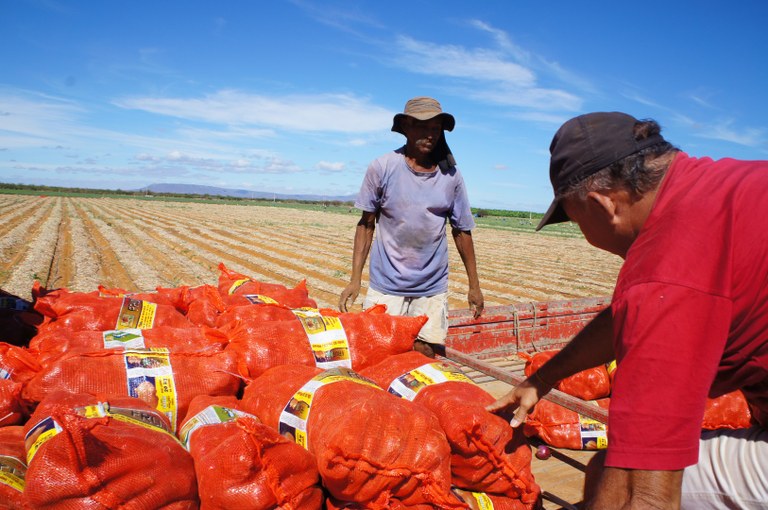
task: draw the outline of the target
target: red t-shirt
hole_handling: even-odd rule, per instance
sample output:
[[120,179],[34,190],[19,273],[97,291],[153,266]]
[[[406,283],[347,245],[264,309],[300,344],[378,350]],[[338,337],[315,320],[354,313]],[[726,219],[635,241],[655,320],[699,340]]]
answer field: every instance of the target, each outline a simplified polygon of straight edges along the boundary
[[768,417],[768,195],[768,161],[750,161],[698,159],[679,153],[661,185],[650,215],[627,255],[618,278],[612,304],[616,355],[618,363],[609,414],[609,443],[606,466],[654,470],[676,470],[697,463],[701,424],[707,396],[716,396],[741,388],[758,416]]

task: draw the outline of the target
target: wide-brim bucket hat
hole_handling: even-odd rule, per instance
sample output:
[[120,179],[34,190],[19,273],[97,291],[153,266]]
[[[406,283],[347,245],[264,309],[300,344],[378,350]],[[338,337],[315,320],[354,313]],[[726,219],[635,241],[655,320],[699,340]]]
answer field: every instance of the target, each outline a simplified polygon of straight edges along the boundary
[[405,117],[411,117],[422,121],[431,119],[436,117],[440,117],[442,121],[442,126],[444,131],[452,131],[455,126],[455,118],[450,114],[442,111],[442,107],[438,101],[429,97],[420,96],[408,100],[405,106],[403,113],[399,113],[394,116],[393,121],[392,131],[405,135],[401,125],[402,121]]

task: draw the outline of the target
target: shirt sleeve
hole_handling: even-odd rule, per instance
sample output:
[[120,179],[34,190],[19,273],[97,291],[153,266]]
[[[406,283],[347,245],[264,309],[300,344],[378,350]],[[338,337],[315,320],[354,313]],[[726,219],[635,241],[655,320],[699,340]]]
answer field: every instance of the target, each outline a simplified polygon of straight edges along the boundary
[[378,161],[373,161],[369,166],[364,177],[362,184],[355,203],[355,207],[366,212],[376,212],[380,210],[382,195],[382,175],[383,171],[381,166]]
[[457,174],[454,201],[449,220],[452,227],[464,231],[470,231],[475,228],[476,224],[471,209],[464,181],[462,176],[457,170]]
[[676,470],[697,463],[702,419],[710,387],[715,377],[728,335],[732,305],[730,300],[686,287],[653,282],[634,285],[615,298],[612,304],[616,352],[618,365],[614,381],[609,412],[607,466],[632,469],[659,470]]

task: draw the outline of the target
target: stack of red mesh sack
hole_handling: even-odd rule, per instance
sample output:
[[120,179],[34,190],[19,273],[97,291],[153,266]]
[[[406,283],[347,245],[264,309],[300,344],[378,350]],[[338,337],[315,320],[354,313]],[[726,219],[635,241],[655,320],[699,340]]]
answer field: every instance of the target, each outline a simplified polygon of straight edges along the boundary
[[412,403],[395,397],[348,369],[323,369],[297,365],[285,365],[269,369],[246,386],[242,400],[242,408],[260,418],[263,423],[292,437],[315,457],[323,485],[337,504],[345,505],[350,503],[368,508],[467,508],[451,492],[450,467],[450,447],[436,417],[431,412]]
[[397,396],[412,401],[430,411],[437,417],[451,448],[451,465],[452,483],[459,488],[507,496],[519,502],[518,508],[531,508],[538,500],[540,491],[534,480],[530,470],[531,454],[530,448],[523,434],[512,428],[505,419],[485,411],[485,406],[495,401],[493,397],[466,377],[457,366],[447,362],[437,362],[415,351],[389,357],[360,373]]
[[[38,316],[37,332],[26,348],[0,344],[0,379],[0,427],[0,454],[19,461],[0,469],[0,488],[12,470],[17,484],[6,494],[0,491],[0,508],[91,508],[172,509],[293,508],[297,509],[344,508],[428,510],[434,508],[528,508],[539,492],[530,473],[530,450],[503,420],[480,410],[491,397],[472,388],[445,398],[444,407],[458,416],[461,398],[466,400],[466,417],[483,414],[481,421],[462,445],[456,428],[447,433],[437,405],[399,399],[357,374],[390,356],[412,353],[413,342],[427,318],[391,317],[382,305],[357,314],[317,308],[303,281],[293,288],[261,282],[221,265],[218,286],[181,287],[138,293],[100,286],[97,292],[81,292],[33,287],[34,311]],[[420,399],[439,402],[428,390]],[[468,459],[457,461],[462,450]]]
[[[605,449],[607,445],[607,428],[605,424],[577,413],[547,400],[541,400],[529,415],[523,428],[526,435],[530,437],[536,437],[551,446],[570,449],[587,450]],[[598,366],[559,381],[554,388],[570,395],[592,402],[597,406],[607,409],[610,401],[611,379],[607,366]],[[517,355],[526,360],[524,372],[528,378],[556,354],[559,350],[549,350],[532,354],[521,352]]]
[[242,381],[234,375],[236,369],[234,356],[223,349],[226,341],[217,331],[195,326],[176,308],[182,306],[177,298],[184,292],[151,293],[140,295],[109,291],[107,297],[96,293],[75,293],[60,289],[48,291],[35,286],[35,308],[45,317],[38,334],[30,343],[42,363],[40,370],[26,383],[22,395],[27,401],[40,402],[49,394],[59,390],[68,392],[139,398],[168,417],[174,430],[184,415],[191,399],[198,395],[237,395]]
[[[524,426],[525,433],[530,437],[537,437],[549,445],[562,448],[591,450],[607,448],[607,425],[579,414],[573,411],[547,400],[541,400],[528,417]],[[606,366],[600,366],[578,373],[559,382],[555,388],[568,394],[591,402],[595,405],[607,410],[610,403],[610,391],[616,366],[614,362]],[[747,401],[739,390],[707,401],[701,429],[746,428],[754,425]],[[525,375],[530,376],[557,353],[557,349],[533,354],[519,353],[519,356],[526,360]]]

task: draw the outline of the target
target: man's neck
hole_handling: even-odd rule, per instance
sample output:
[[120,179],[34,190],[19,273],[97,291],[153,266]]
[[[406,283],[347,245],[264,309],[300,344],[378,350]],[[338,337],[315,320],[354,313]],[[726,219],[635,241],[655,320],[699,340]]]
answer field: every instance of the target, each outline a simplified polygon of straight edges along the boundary
[[405,157],[406,162],[411,169],[417,172],[431,172],[435,171],[437,165],[432,160],[431,154],[424,155],[419,153],[414,154],[410,151],[406,150]]

